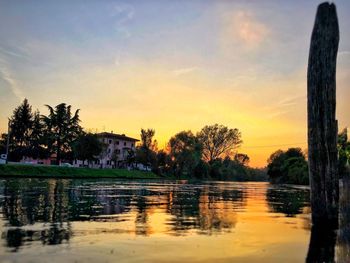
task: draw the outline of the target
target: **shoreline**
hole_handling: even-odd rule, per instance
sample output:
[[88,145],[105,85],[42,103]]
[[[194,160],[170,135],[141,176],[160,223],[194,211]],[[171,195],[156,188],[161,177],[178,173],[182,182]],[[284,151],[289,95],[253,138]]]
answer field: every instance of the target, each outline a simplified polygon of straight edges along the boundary
[[83,168],[69,167],[51,166],[37,165],[15,164],[0,164],[0,178],[63,178],[72,179],[76,178],[80,179],[99,178],[134,179],[159,179],[163,178],[157,175],[152,172],[146,171],[133,170],[121,169],[105,169]]

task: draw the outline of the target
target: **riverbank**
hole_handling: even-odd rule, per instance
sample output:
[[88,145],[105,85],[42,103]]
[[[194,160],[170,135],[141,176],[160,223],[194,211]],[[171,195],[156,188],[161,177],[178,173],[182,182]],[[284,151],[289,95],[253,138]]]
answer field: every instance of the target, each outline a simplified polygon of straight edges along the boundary
[[139,179],[156,179],[160,177],[155,174],[151,172],[140,171],[136,170],[116,169],[100,169],[84,168],[64,167],[54,166],[34,165],[0,164],[0,177],[22,177],[45,178],[109,178]]

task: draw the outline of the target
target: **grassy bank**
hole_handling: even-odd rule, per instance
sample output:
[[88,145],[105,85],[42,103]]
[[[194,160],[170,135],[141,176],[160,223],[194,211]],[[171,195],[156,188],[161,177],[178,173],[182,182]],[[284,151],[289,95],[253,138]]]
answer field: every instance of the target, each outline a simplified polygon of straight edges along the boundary
[[154,179],[159,178],[157,175],[151,172],[138,171],[134,170],[130,171],[125,169],[100,169],[78,168],[68,167],[50,166],[32,165],[28,165],[0,164],[0,177],[24,177],[47,178],[115,178],[138,179]]

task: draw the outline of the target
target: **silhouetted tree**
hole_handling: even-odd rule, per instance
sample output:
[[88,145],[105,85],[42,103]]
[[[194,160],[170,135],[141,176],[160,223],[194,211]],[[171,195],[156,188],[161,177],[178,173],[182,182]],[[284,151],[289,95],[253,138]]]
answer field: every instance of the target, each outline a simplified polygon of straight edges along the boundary
[[232,156],[233,150],[240,146],[242,142],[241,137],[241,132],[237,129],[231,129],[227,127],[222,125],[215,124],[213,125],[203,127],[201,131],[197,135],[198,138],[202,145],[203,149],[203,156],[204,160],[210,162],[218,158],[228,156]]
[[99,137],[95,134],[89,133],[82,133],[73,144],[73,151],[75,158],[76,158],[83,161],[83,166],[85,161],[86,160],[87,160],[89,164],[90,162],[94,161],[101,152],[103,148],[102,143],[98,138]]
[[2,133],[0,137],[0,154],[5,154],[6,152],[7,135],[6,133]]
[[240,164],[245,166],[248,165],[248,164],[250,160],[249,156],[246,154],[241,153],[237,153],[236,155],[235,153],[234,160]]
[[339,133],[338,138],[338,163],[339,175],[342,177],[346,174],[347,170],[347,166],[349,165],[350,155],[350,142],[348,141],[347,130],[348,129],[344,129],[343,131]]
[[48,116],[42,116],[43,121],[45,125],[45,134],[47,142],[48,147],[51,151],[51,152],[56,154],[56,159],[58,164],[61,162],[62,154],[69,154],[71,151],[72,144],[78,137],[82,132],[82,128],[79,124],[80,121],[79,116],[79,109],[72,115],[71,109],[71,105],[66,105],[65,103],[61,103],[54,108],[48,105],[46,105],[49,111]]
[[154,169],[156,165],[156,156],[157,144],[156,140],[152,140],[155,134],[155,130],[153,129],[141,129],[141,135],[140,133],[141,139],[141,143],[136,149],[136,157],[135,157],[137,162],[141,163],[146,166],[151,166],[153,170]]
[[19,161],[23,156],[28,155],[28,153],[33,122],[33,117],[32,108],[27,99],[24,99],[22,103],[13,111],[13,114],[10,119],[10,128],[11,132],[10,135],[11,149],[10,153],[11,153],[10,157],[12,160]]
[[48,152],[45,144],[44,131],[44,125],[41,119],[41,117],[39,111],[36,111],[33,115],[32,129],[31,134],[29,141],[30,141],[30,145],[29,156],[35,158],[43,158],[48,157]]
[[304,184],[308,184],[308,168],[306,160],[304,154],[300,148],[289,148],[286,152],[279,150],[272,154],[268,160],[267,173],[272,183],[285,183]]
[[169,143],[170,155],[173,161],[173,170],[176,176],[179,177],[184,174],[185,175],[192,175],[195,167],[197,166],[201,158],[202,152],[202,147],[197,137],[193,135],[192,131],[183,131],[180,132],[170,139]]

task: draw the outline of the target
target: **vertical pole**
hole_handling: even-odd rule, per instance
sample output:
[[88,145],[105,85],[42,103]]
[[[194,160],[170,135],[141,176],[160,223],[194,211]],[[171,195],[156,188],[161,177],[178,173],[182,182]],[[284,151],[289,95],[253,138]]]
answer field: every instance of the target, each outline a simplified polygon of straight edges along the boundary
[[6,164],[8,164],[9,147],[10,139],[10,126],[11,122],[9,118],[8,121],[8,128],[7,137],[6,152]]
[[323,223],[337,225],[338,219],[339,185],[339,178],[337,166],[337,139],[338,125],[335,117],[336,111],[336,64],[339,40],[339,29],[336,9],[335,4],[326,3],[319,4],[312,34],[311,41],[308,65],[307,79],[308,101],[308,132],[309,170],[311,190],[311,198],[312,220],[314,224]]

